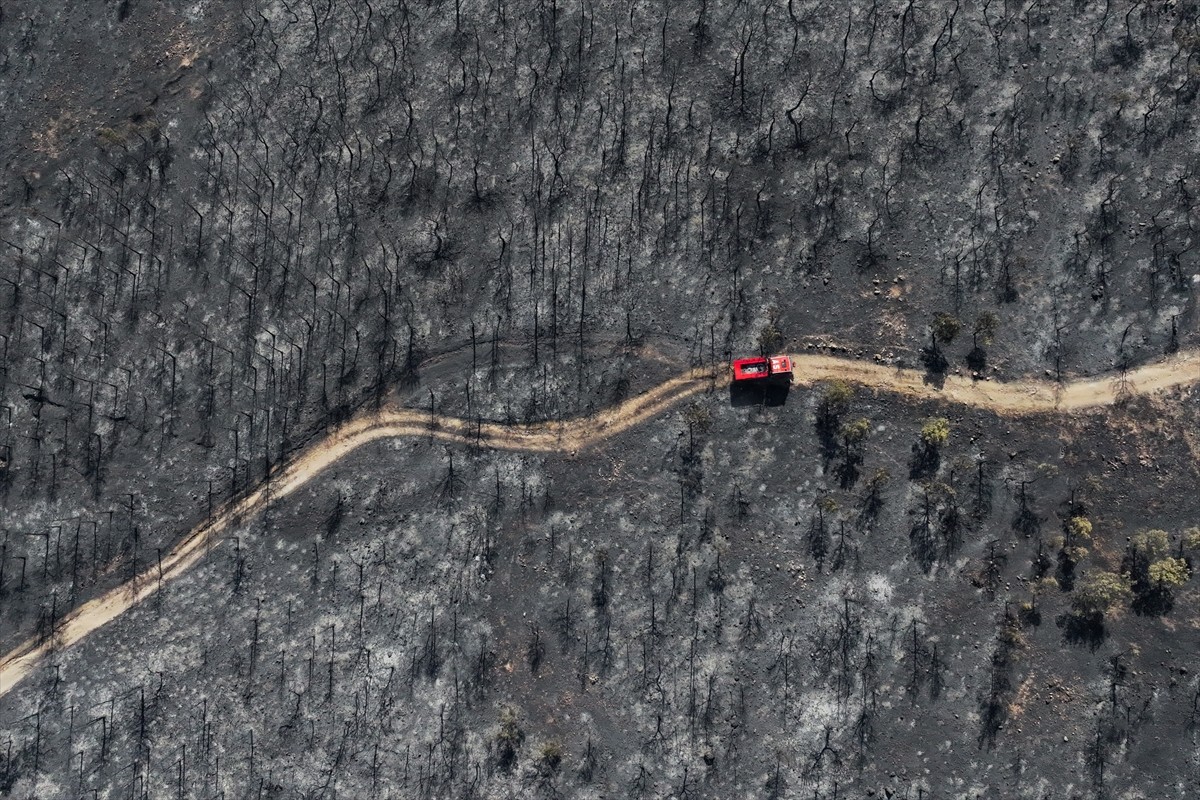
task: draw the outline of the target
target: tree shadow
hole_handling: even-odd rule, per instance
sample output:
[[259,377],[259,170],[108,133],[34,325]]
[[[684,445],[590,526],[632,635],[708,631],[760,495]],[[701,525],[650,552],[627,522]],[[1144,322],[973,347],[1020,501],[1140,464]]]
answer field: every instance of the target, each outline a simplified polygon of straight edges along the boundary
[[994,694],[988,694],[980,703],[980,734],[978,740],[978,746],[990,749],[995,743],[997,737],[1007,718],[1007,704],[1002,696]]
[[860,514],[861,519],[868,521],[875,521],[878,517],[884,505],[884,500],[880,491],[870,488],[863,498]]
[[913,445],[909,474],[910,479],[915,481],[929,478],[936,474],[940,465],[940,454],[939,449],[920,442]]
[[345,517],[347,498],[343,492],[339,491],[335,498],[333,506],[330,510],[324,522],[325,534],[326,538],[330,538],[334,537]]
[[991,660],[990,679],[987,691],[979,697],[979,708],[980,728],[977,744],[980,748],[986,747],[990,750],[995,744],[999,733],[1008,719],[1008,698],[1013,686],[1009,672],[1008,652],[1004,645],[1000,645]]
[[1058,555],[1056,574],[1056,578],[1061,589],[1065,592],[1069,592],[1073,590],[1075,581],[1075,571],[1077,562],[1068,557],[1066,553],[1061,551]]
[[911,527],[909,536],[911,553],[923,572],[929,573],[937,561],[939,553],[939,547],[937,539],[932,528],[921,519]]
[[1032,538],[1040,533],[1043,518],[1038,515],[1031,507],[1029,503],[1021,503],[1013,519],[1012,524],[1013,529],[1028,538]]
[[815,425],[819,446],[823,461],[826,466],[835,458],[838,450],[838,436],[839,418],[837,414],[831,412],[827,409],[823,408],[818,411]]
[[1072,645],[1086,645],[1090,651],[1095,652],[1105,640],[1107,634],[1102,613],[1067,612],[1056,618],[1056,625],[1062,629],[1064,641]]
[[1023,627],[1039,627],[1042,622],[1041,609],[1034,603],[1027,606],[1022,606],[1018,612],[1019,621]]
[[1039,581],[1046,577],[1054,565],[1054,562],[1046,550],[1044,543],[1039,539],[1036,552],[1031,560],[1032,574],[1033,581]]
[[860,467],[863,459],[860,453],[850,451],[845,454],[845,458],[835,466],[833,472],[842,490],[848,490],[854,487],[861,474]]
[[971,583],[984,591],[989,600],[994,600],[997,594],[999,586],[1003,583],[1003,570],[1007,562],[1007,558],[1002,552],[998,552],[995,546],[996,542],[992,542],[989,548],[989,554],[983,565],[971,578]]
[[1112,63],[1123,68],[1129,68],[1133,66],[1142,58],[1142,46],[1131,36],[1127,36],[1112,46],[1109,53]]
[[977,346],[967,353],[966,360],[967,365],[973,372],[981,372],[986,369],[987,363],[987,352],[982,348]]
[[1131,605],[1136,614],[1143,616],[1162,616],[1170,612],[1173,607],[1173,594],[1168,588],[1154,588],[1138,593],[1135,586],[1135,596]]
[[818,572],[822,571],[825,560],[829,553],[831,545],[831,539],[828,529],[819,516],[814,516],[809,527],[806,538],[809,553],[816,563]]
[[941,533],[943,541],[943,548],[944,556],[948,559],[957,553],[963,542],[965,530],[961,512],[956,504],[950,503],[942,513],[940,517]]
[[945,374],[949,367],[949,363],[940,348],[926,347],[921,350],[920,359],[925,371],[924,382],[940,389],[944,386]]

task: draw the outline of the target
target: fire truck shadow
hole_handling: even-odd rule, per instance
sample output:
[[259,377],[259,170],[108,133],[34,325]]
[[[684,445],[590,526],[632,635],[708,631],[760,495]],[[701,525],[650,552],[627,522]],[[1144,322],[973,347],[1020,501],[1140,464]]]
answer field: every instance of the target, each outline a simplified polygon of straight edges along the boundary
[[732,407],[760,406],[773,407],[783,406],[786,402],[790,391],[790,385],[786,383],[752,384],[733,382],[729,386],[730,403]]

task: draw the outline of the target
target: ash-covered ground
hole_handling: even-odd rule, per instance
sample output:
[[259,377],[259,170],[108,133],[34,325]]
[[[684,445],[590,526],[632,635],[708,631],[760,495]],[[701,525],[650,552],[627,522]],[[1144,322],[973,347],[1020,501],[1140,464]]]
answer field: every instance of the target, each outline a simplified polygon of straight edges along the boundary
[[[124,1],[0,8],[0,155],[8,175],[0,203],[0,644],[51,636],[65,613],[147,569],[206,516],[356,412],[390,402],[507,424],[590,414],[693,366],[719,368],[733,355],[790,347],[925,369],[932,385],[955,371],[994,381],[1112,375],[1198,344],[1196,93],[1200,90],[1200,8],[1194,3],[862,2],[608,4]],[[0,700],[0,792],[16,797],[626,796],[1189,797],[1198,791],[1196,650],[1197,398],[1190,388],[1093,412],[1015,418],[829,385],[795,390],[778,407],[711,392],[591,450],[534,457],[403,438],[353,454],[303,492],[244,524],[181,582],[43,666]]]

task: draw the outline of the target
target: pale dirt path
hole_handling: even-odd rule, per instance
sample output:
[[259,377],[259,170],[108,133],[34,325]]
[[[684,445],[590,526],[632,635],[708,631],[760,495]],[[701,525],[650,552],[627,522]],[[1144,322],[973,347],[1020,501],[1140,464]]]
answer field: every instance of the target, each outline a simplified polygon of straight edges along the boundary
[[[377,440],[410,436],[505,450],[533,452],[577,451],[626,431],[706,388],[727,385],[728,377],[715,377],[708,370],[692,370],[611,408],[586,418],[521,425],[474,422],[407,409],[386,409],[365,415],[336,428],[249,494],[219,509],[210,520],[196,527],[157,564],[124,584],[81,605],[63,618],[51,639],[30,638],[0,660],[0,697],[16,687],[51,651],[70,647],[152,595],[166,583],[182,575],[204,557],[223,532],[277,500],[284,499],[357,448]],[[1083,380],[1061,385],[1044,380],[997,383],[949,375],[940,389],[925,382],[925,373],[821,355],[794,355],[796,383],[803,385],[837,379],[914,398],[947,401],[1014,415],[1080,410],[1113,404],[1124,393],[1145,394],[1200,381],[1200,352],[1188,352],[1127,372],[1123,383],[1113,377]]]
[[1021,415],[1082,410],[1111,405],[1125,392],[1131,395],[1151,394],[1168,388],[1200,382],[1200,351],[1179,353],[1155,363],[1129,370],[1122,379],[1118,374],[1061,384],[1045,380],[1027,380],[1008,383],[974,380],[966,376],[949,375],[941,388],[926,382],[926,373],[917,370],[893,368],[864,361],[856,361],[821,355],[793,355],[796,363],[796,383],[807,384],[836,379],[913,398],[956,403],[1008,415]]

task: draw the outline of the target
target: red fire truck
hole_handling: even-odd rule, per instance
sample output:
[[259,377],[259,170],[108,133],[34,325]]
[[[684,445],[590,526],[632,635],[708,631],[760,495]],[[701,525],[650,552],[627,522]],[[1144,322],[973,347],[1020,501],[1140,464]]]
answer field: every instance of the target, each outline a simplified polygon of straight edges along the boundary
[[735,360],[732,364],[734,382],[756,382],[771,383],[784,382],[791,383],[793,376],[793,362],[789,356],[774,356],[770,357],[752,357]]

